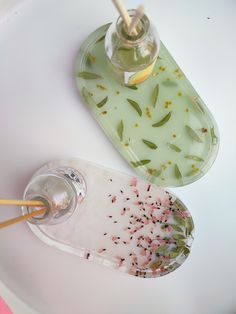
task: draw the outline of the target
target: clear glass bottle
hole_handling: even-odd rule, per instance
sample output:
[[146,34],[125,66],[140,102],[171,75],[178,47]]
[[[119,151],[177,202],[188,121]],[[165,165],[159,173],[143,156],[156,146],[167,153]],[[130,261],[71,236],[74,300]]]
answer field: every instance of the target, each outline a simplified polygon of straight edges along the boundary
[[[135,85],[141,83],[149,77],[152,72],[154,66],[160,49],[160,40],[155,27],[150,22],[147,16],[143,15],[136,27],[137,35],[129,35],[127,32],[126,27],[121,17],[109,27],[105,39],[105,50],[114,73],[119,82],[125,85]],[[131,18],[136,14],[136,10],[129,10],[128,12]]]
[[[84,198],[86,193],[86,184],[81,174],[75,169],[69,167],[57,166],[59,167],[48,169],[46,165],[38,171],[32,178],[26,188],[24,194],[24,199],[29,200],[41,200],[45,205],[46,211],[44,215],[32,217],[28,220],[30,223],[38,225],[45,224],[53,225],[64,221],[70,217]],[[21,208],[24,215],[32,212],[37,209],[41,209],[41,207],[38,208],[29,206],[25,206]]]

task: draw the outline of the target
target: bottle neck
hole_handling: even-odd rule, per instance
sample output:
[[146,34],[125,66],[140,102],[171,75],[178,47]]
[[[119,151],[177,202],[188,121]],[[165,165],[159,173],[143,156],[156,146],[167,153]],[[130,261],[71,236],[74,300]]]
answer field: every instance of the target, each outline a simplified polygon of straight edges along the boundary
[[[130,46],[135,46],[139,44],[141,42],[147,37],[150,27],[150,22],[147,16],[143,15],[136,27],[137,35],[132,34],[128,34],[128,31],[126,26],[122,18],[120,16],[118,19],[116,23],[116,31],[118,36],[121,41]],[[128,10],[129,15],[131,18],[135,15],[136,11],[137,10]]]

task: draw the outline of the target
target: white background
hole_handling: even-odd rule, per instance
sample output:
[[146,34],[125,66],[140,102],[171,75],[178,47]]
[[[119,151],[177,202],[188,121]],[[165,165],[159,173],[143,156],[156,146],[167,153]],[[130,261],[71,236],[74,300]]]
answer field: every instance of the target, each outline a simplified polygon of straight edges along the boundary
[[[14,293],[40,314],[213,314],[236,314],[236,209],[235,205],[236,149],[236,0],[145,0],[144,2],[147,13],[156,25],[163,41],[212,112],[218,124],[221,136],[221,145],[217,160],[211,169],[203,178],[191,185],[172,190],[188,205],[195,221],[196,235],[190,256],[181,268],[165,277],[154,279],[139,279],[83,260],[48,247],[34,236],[24,222],[0,231],[0,280]],[[0,197],[20,198],[29,179],[36,169],[48,161],[59,158],[78,156],[129,173],[133,172],[112,146],[93,119],[78,95],[74,80],[74,62],[79,46],[89,33],[99,26],[115,19],[117,14],[110,0],[88,0],[26,0],[24,4],[5,18],[0,14]],[[0,285],[0,292],[14,309],[14,314],[33,314],[34,310],[28,310]],[[0,208],[0,221],[20,213],[20,208]],[[136,7],[140,1],[125,1],[128,8]],[[0,12],[4,4],[1,0]]]

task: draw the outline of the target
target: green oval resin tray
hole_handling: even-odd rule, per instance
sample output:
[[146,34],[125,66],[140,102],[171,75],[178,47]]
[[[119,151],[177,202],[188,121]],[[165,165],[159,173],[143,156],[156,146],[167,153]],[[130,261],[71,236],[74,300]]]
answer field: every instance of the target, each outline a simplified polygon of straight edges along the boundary
[[120,85],[114,78],[105,53],[104,41],[106,32],[110,23],[99,28],[89,36],[81,46],[76,63],[76,75],[77,85],[88,107],[111,141],[122,155],[135,170],[140,175],[151,182],[161,186],[180,186],[194,182],[206,173],[213,163],[216,157],[219,145],[217,126],[210,112],[165,47],[161,42],[160,53],[151,76],[143,83],[132,88]]

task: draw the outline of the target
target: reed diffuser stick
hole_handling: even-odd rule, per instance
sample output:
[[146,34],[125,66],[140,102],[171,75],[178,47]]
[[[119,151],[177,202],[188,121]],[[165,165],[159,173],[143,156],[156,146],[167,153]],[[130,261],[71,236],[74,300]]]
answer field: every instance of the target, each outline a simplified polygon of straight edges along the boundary
[[137,9],[136,13],[132,19],[130,24],[128,28],[128,33],[130,36],[135,29],[136,31],[136,27],[144,13],[144,6],[142,5],[140,5]]
[[0,199],[0,205],[9,205],[26,206],[31,206],[42,207],[46,205],[41,201],[31,200],[22,200],[4,199]]
[[[113,3],[117,9],[125,24],[127,29],[128,30],[131,23],[131,19],[122,1],[120,0],[112,0]],[[135,36],[136,35],[138,34],[136,30],[134,28],[133,32]]]
[[21,222],[33,217],[42,215],[46,212],[46,208],[38,210],[37,210],[25,215],[21,216],[5,221],[1,223],[0,224],[0,229],[17,223],[20,222]]

